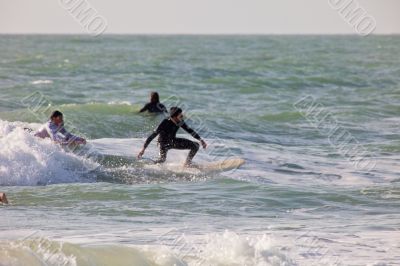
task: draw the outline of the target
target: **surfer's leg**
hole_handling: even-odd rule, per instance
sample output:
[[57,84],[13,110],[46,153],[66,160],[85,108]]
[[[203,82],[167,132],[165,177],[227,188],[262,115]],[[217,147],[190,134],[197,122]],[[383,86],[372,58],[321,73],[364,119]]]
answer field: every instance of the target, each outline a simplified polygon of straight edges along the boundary
[[173,149],[177,149],[184,150],[189,149],[190,151],[188,155],[186,160],[185,165],[190,165],[194,157],[199,149],[199,144],[195,142],[191,141],[187,139],[181,138],[176,138],[173,142]]
[[168,145],[164,145],[160,144],[159,159],[154,162],[157,163],[162,163],[166,161],[167,153],[169,148]]
[[200,146],[197,142],[190,141],[191,143],[190,147],[190,151],[186,160],[186,165],[190,165],[192,161],[192,160],[198,151]]

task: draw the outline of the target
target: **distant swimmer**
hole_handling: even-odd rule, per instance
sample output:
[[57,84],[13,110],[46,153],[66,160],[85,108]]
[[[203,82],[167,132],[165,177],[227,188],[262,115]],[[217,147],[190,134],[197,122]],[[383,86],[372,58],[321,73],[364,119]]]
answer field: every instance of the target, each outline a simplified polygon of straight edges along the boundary
[[61,144],[65,145],[74,144],[86,144],[86,140],[83,138],[74,135],[68,132],[64,127],[63,114],[59,111],[54,111],[51,115],[49,121],[33,135],[42,138],[49,138],[55,142]]
[[185,150],[187,149],[190,150],[185,163],[185,166],[190,166],[193,158],[196,154],[199,148],[199,144],[184,138],[176,138],[176,134],[180,127],[190,134],[196,139],[199,140],[204,150],[207,146],[206,142],[202,140],[200,136],[184,122],[183,118],[182,109],[173,106],[170,110],[170,118],[162,121],[158,127],[146,140],[142,149],[138,155],[138,160],[142,157],[146,149],[152,140],[158,135],[159,135],[158,141],[160,152],[159,151],[160,157],[155,163],[161,163],[165,162],[167,155],[168,150],[172,149]]
[[7,204],[8,204],[8,201],[5,193],[1,192],[0,193],[0,203]]
[[161,102],[160,104],[159,95],[157,92],[151,92],[150,95],[150,102],[145,105],[139,112],[141,113],[147,111],[150,113],[168,113],[166,108]]

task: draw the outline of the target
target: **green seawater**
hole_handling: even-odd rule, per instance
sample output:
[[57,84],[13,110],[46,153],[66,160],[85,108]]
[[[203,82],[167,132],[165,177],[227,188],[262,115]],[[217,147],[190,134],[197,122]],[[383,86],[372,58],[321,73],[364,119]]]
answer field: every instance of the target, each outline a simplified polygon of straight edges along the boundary
[[[0,265],[400,265],[400,166],[400,36],[133,36],[104,35],[96,38],[76,35],[0,35],[0,192],[7,192],[10,204],[0,206]],[[246,159],[242,168],[226,172],[170,171],[170,167],[182,163],[186,152],[169,153],[168,167],[150,168],[135,158],[145,139],[164,117],[137,113],[148,100],[150,91],[158,91],[162,102],[169,107],[177,105],[183,108],[189,125],[203,136],[210,145],[207,150],[200,150],[194,162],[202,163],[236,157]],[[64,112],[67,128],[88,139],[88,145],[71,152],[25,133],[22,127],[38,128],[55,108]],[[146,153],[146,158],[157,158],[157,146],[154,140]],[[304,99],[308,99],[303,109],[296,108]],[[372,163],[363,168],[356,160]],[[181,130],[180,137],[192,138]]]

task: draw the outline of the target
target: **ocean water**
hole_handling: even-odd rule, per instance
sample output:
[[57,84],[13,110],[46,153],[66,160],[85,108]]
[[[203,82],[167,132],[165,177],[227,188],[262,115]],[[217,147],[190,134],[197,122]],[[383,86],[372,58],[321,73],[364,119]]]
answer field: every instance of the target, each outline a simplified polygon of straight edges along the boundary
[[[10,204],[0,206],[0,265],[400,265],[400,36],[351,37],[346,36],[104,36],[97,38],[82,36],[22,36],[0,35],[0,190],[7,193]],[[229,171],[204,172],[179,168],[188,152],[170,151],[166,166],[150,167],[147,162],[134,159],[145,139],[164,117],[138,113],[153,89],[160,93],[161,101],[169,107],[176,105],[183,107],[189,124],[207,140],[209,148],[198,152],[194,162],[201,163],[239,157],[247,161],[241,168]],[[23,127],[38,128],[55,108],[64,112],[68,129],[89,139],[86,147],[65,149],[24,132]],[[146,152],[145,158],[157,158],[157,146],[154,140]],[[180,132],[181,137],[191,138],[188,134]]]

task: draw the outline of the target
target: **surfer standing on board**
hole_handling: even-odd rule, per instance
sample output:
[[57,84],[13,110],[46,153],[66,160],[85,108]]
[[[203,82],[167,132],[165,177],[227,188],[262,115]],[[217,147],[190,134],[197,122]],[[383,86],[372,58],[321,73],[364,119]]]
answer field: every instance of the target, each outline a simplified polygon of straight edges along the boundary
[[185,164],[186,167],[190,166],[193,158],[196,154],[199,148],[199,144],[190,140],[183,138],[176,138],[176,134],[180,127],[190,134],[196,139],[199,140],[204,150],[207,146],[206,142],[192,129],[188,126],[186,124],[183,119],[182,109],[173,106],[170,110],[170,119],[164,119],[153,133],[146,140],[142,149],[137,156],[139,160],[143,155],[146,149],[152,140],[158,135],[159,135],[158,141],[160,150],[160,157],[155,163],[161,163],[165,162],[167,155],[168,150],[173,149],[184,150],[188,149],[190,151],[187,157]]
[[160,104],[159,95],[157,92],[151,92],[150,95],[150,102],[145,105],[139,112],[141,113],[147,111],[150,113],[168,113],[166,108],[161,102]]
[[59,111],[54,111],[51,115],[49,121],[33,135],[42,138],[49,138],[55,142],[59,144],[65,145],[74,144],[86,144],[86,140],[83,138],[74,135],[68,132],[64,127],[63,114]]

